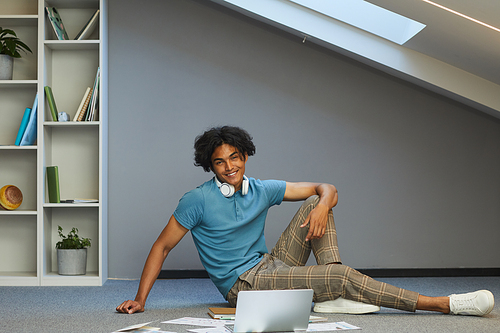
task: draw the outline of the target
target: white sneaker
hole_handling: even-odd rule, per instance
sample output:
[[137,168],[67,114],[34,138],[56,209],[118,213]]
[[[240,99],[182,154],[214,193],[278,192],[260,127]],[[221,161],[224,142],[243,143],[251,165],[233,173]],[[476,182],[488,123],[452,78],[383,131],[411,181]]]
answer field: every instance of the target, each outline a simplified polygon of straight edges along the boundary
[[490,291],[486,290],[482,290],[463,294],[454,294],[450,295],[450,313],[458,315],[470,315],[483,316],[489,314],[492,310],[494,306],[494,296]]
[[380,310],[379,306],[348,300],[342,298],[338,298],[330,301],[320,302],[316,302],[314,308],[313,312],[326,313],[332,313],[355,314],[363,314],[375,312]]

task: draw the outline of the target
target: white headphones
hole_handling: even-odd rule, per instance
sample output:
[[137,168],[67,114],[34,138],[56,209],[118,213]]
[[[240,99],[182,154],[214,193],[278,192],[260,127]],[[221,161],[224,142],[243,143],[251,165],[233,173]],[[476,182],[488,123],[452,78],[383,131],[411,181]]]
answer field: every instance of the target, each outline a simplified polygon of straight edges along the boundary
[[[216,175],[215,177],[215,181],[220,190],[224,197],[228,198],[234,195],[235,191],[235,189],[233,185],[226,183],[221,183],[218,179]],[[243,179],[241,191],[242,195],[246,195],[248,193],[249,185],[249,181],[248,179],[244,174]]]

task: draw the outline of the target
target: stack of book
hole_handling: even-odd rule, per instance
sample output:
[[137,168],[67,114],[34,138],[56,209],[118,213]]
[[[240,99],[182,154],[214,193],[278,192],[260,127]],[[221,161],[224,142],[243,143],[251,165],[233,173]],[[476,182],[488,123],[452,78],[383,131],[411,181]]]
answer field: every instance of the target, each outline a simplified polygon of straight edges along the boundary
[[37,135],[37,120],[38,98],[38,94],[36,94],[34,102],[32,108],[26,108],[24,112],[18,132],[16,137],[15,144],[17,146],[21,146],[32,145],[35,143]]
[[[218,307],[210,307],[207,309],[209,309],[208,313],[213,319],[228,320],[234,320],[235,318],[236,308]],[[309,322],[312,323],[323,322],[328,320],[328,318],[324,317],[314,316],[312,314],[309,318]]]
[[97,199],[84,199],[80,198],[72,199],[61,200],[60,189],[59,174],[59,170],[58,166],[47,166],[46,169],[47,180],[48,198],[48,203],[69,203],[78,204],[93,203],[97,203],[100,201]]
[[[92,88],[88,87],[87,88],[84,94],[77,110],[74,116],[73,121],[93,121],[98,120],[99,103],[99,94],[100,72],[100,68],[98,68],[93,87]],[[50,86],[45,86],[45,93],[48,105],[51,112],[53,122],[54,121],[58,121],[58,112],[54,95]]]
[[98,68],[93,87],[87,87],[82,99],[73,119],[73,121],[93,121],[98,119],[99,102],[99,95],[100,73],[100,68]]
[[234,320],[235,318],[235,312],[236,308],[218,307],[208,307],[209,311],[208,313],[213,319],[230,320]]
[[[55,7],[46,7],[46,12],[54,32],[58,40],[69,40],[67,32],[60,15],[58,11]],[[75,40],[80,40],[84,39],[90,35],[93,31],[98,21],[99,14],[100,10],[98,8],[88,21],[77,35],[76,34]]]

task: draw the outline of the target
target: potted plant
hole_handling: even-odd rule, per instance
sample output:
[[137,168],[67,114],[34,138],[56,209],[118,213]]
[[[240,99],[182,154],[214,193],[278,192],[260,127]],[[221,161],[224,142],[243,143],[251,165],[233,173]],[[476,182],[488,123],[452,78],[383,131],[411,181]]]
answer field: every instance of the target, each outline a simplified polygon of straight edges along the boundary
[[12,79],[13,69],[13,58],[21,58],[21,54],[20,51],[32,53],[31,49],[23,42],[19,39],[14,31],[10,29],[4,29],[0,26],[0,80],[8,80]]
[[61,275],[82,275],[86,274],[87,252],[87,247],[91,247],[91,240],[88,238],[80,238],[78,235],[78,229],[74,227],[72,229],[66,237],[62,232],[63,230],[61,226],[58,226],[58,234],[63,239],[56,243],[58,266],[58,273]]

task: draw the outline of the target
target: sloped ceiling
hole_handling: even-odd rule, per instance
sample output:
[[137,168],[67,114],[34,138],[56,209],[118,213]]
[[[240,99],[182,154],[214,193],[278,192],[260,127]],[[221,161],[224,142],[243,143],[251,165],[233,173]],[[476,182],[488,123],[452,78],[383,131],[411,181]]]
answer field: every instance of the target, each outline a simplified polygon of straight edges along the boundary
[[[426,28],[405,44],[405,47],[422,53],[462,69],[494,83],[500,86],[500,32],[491,29],[441,9],[435,7],[421,0],[402,1],[398,0],[367,0],[369,2],[422,23],[426,24]],[[500,29],[500,1],[484,0],[433,0],[435,2],[468,16]]]
[[[500,119],[500,32],[496,31],[434,6],[421,0],[367,0],[371,3],[427,25],[420,33],[401,46],[344,23],[318,13],[287,0],[211,0],[255,19],[280,28],[301,38],[307,37],[306,41],[316,43],[398,77],[411,82],[487,113]],[[482,0],[434,0],[434,2],[496,27],[500,27],[500,1]]]

